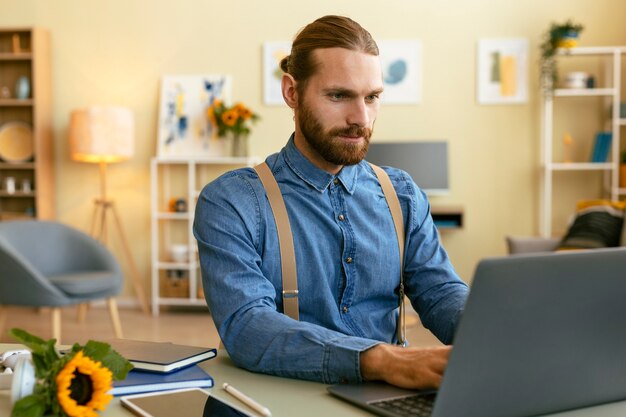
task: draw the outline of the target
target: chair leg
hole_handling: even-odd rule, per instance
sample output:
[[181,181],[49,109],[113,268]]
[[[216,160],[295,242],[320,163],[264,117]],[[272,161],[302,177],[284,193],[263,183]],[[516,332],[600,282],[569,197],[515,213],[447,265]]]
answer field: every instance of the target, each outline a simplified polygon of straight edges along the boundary
[[109,312],[115,335],[118,338],[123,338],[123,334],[116,301],[114,298],[108,298],[107,301]]
[[6,319],[8,315],[8,307],[1,305],[0,306],[0,334],[1,336],[4,332],[4,328],[6,323]]
[[84,323],[89,307],[88,303],[82,303],[77,306],[77,322],[80,323]]
[[61,311],[60,307],[52,307],[51,317],[52,333],[52,337],[55,339],[57,344],[61,344]]

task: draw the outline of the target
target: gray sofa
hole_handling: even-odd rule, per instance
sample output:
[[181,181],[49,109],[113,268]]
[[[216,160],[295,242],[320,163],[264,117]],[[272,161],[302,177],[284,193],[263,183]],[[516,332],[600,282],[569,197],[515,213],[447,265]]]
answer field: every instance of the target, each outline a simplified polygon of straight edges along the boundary
[[[543,237],[533,237],[511,236],[507,236],[506,239],[509,254],[513,254],[532,253],[553,251],[557,248],[561,240],[559,237],[551,237],[547,238]],[[626,220],[622,229],[622,233],[620,242],[621,246],[626,246]]]

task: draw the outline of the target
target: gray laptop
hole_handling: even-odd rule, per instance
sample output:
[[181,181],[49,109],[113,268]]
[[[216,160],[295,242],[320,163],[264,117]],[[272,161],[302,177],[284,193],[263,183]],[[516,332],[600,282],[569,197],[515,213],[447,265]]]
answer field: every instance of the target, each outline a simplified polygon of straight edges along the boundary
[[[469,298],[454,340],[454,346],[439,393],[425,392],[419,394],[434,397],[433,417],[509,417],[534,416],[626,399],[626,247],[572,252],[510,256],[482,260],[477,267]],[[382,416],[396,416],[404,414],[377,406],[386,404],[392,399],[414,397],[417,391],[402,390],[385,384],[368,383],[330,386],[329,392]],[[413,409],[409,415],[419,415]]]

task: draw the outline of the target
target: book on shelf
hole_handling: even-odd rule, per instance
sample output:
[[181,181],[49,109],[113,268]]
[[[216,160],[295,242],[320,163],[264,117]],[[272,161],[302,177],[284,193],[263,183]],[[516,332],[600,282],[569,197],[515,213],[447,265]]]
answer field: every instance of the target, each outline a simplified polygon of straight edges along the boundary
[[609,153],[611,146],[612,136],[612,132],[598,132],[595,137],[594,144],[592,149],[591,162],[600,163],[606,162],[608,158]]
[[168,342],[159,342],[143,341],[127,339],[110,339],[105,342],[110,344],[112,348],[127,359],[136,369],[161,373],[168,373],[212,358],[216,356],[217,352],[215,348],[198,347],[194,346],[176,344]]
[[113,382],[113,387],[109,392],[113,396],[159,391],[186,388],[211,388],[214,384],[213,378],[197,365],[193,365],[174,372],[164,374],[134,369],[128,372],[127,377],[123,380]]

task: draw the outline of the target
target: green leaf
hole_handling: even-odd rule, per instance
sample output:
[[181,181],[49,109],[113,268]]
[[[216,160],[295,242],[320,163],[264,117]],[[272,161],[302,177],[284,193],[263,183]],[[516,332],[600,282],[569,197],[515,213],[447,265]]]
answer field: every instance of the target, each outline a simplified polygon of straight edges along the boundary
[[10,335],[20,343],[26,346],[34,352],[43,351],[45,345],[45,341],[38,337],[33,335],[22,329],[16,328],[12,328],[9,332]]
[[133,367],[124,357],[110,347],[110,345],[106,343],[89,340],[84,348],[84,354],[94,360],[99,361],[107,368],[111,371],[115,380],[123,380],[127,374]]
[[17,401],[14,405],[11,415],[11,417],[39,417],[43,416],[46,409],[45,399],[40,396],[34,395],[29,395]]

